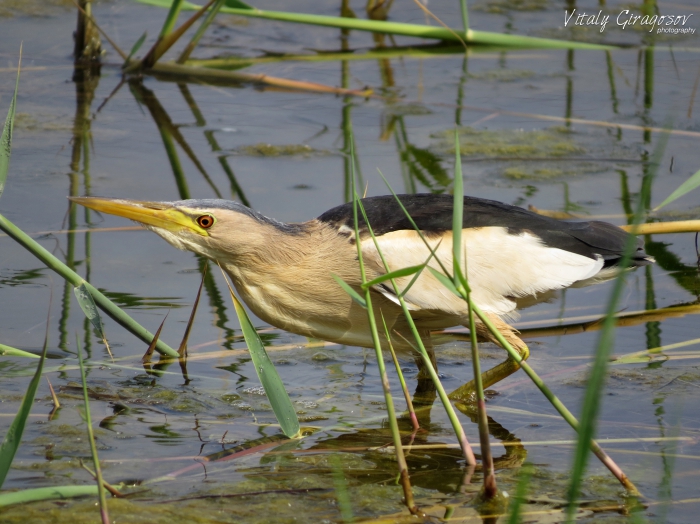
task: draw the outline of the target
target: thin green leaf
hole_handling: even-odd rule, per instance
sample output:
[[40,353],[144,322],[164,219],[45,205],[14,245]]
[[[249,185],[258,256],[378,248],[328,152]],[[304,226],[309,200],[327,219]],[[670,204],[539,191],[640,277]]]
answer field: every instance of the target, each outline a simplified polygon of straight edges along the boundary
[[124,62],[125,64],[129,62],[136,52],[140,49],[142,45],[145,41],[147,37],[147,32],[144,32],[142,36],[138,39],[132,47],[127,57]]
[[20,504],[37,501],[60,499],[92,495],[96,495],[98,488],[96,485],[75,485],[71,486],[58,486],[28,489],[19,491],[0,494],[0,507],[16,504]]
[[24,428],[32,407],[41,376],[48,345],[48,331],[47,331],[41,356],[38,363],[34,376],[30,382],[24,397],[17,413],[5,436],[5,438],[0,448],[0,487],[2,487],[15,455],[20,443]]
[[436,246],[435,249],[430,248],[429,245],[430,254],[424,263],[422,269],[416,273],[407,286],[402,291],[399,296],[401,298],[405,297],[421,275],[423,270],[426,267],[428,267],[428,264],[432,258],[436,256],[436,252],[442,242],[442,238]]
[[211,0],[205,5],[200,7],[198,11],[178,28],[173,30],[174,24],[174,18],[172,22],[173,25],[169,25],[171,15],[176,18],[179,13],[179,7],[173,15],[176,4],[180,4],[180,0],[173,0],[172,8],[168,16],[168,20],[164,26],[157,41],[142,60],[143,66],[148,67],[152,67],[179,39],[207,10],[213,4],[215,0]]
[[464,298],[462,296],[455,286],[451,279],[445,275],[441,272],[429,266],[428,269],[433,275],[437,279],[450,291],[460,298]]
[[665,206],[671,202],[681,197],[700,186],[700,170],[692,175],[684,182],[674,191],[659,205],[652,210],[656,211]]
[[263,342],[255,329],[242,304],[236,296],[227,278],[222,269],[241,327],[247,345],[257,374],[283,432],[288,437],[293,438],[299,433],[300,425],[295,410],[282,381],[277,371],[265,350]]
[[[85,280],[61,261],[10,221],[0,214],[0,229],[6,233],[64,279],[77,287]],[[101,309],[117,322],[146,343],[150,343],[153,339],[153,335],[112,302],[93,286],[88,283],[85,285]],[[178,357],[177,352],[159,339],[156,348],[159,352],[170,357]]]
[[370,281],[365,283],[361,286],[363,290],[369,289],[374,286],[391,279],[405,277],[416,273],[423,270],[426,266],[426,264],[419,264],[421,265],[411,266],[407,267],[384,274]]
[[7,178],[9,167],[14,120],[16,105],[16,100],[18,89],[20,74],[22,47],[20,44],[20,52],[17,71],[17,75],[15,88],[3,129],[0,135],[0,196],[2,195]]
[[182,52],[179,58],[177,59],[177,63],[184,64],[189,57],[196,46],[211,24],[221,8],[225,3],[226,0],[216,0],[216,1],[208,12],[205,18],[200,25],[195,34]]
[[0,344],[0,355],[3,356],[7,355],[10,356],[18,356],[32,358],[39,358],[39,356],[16,348],[11,347],[6,345]]
[[[168,14],[164,22],[159,38],[161,39],[171,33],[174,27],[180,12],[183,6],[183,2],[182,0],[168,0],[164,3],[170,8]],[[189,2],[184,2],[186,5]]]
[[113,356],[104,331],[104,325],[93,297],[86,285],[88,282],[83,281],[80,285],[74,288],[74,293],[83,312],[88,319],[101,336],[109,354],[113,359]]
[[452,226],[453,240],[453,272],[455,285],[459,283],[460,266],[464,265],[466,271],[466,260],[462,263],[462,244],[461,237],[463,225],[463,212],[464,204],[463,181],[461,159],[459,137],[457,130],[455,129],[454,140],[455,138],[455,169],[453,189],[453,222]]
[[338,276],[332,273],[332,276],[340,286],[351,298],[355,302],[362,307],[366,309],[367,305],[365,299],[343,280]]
[[110,524],[101,467],[98,455],[93,432],[92,425],[87,383],[82,353],[78,337],[76,332],[76,343],[82,385],[84,405],[84,420],[86,424],[91,453],[95,469],[95,473],[98,489],[98,494],[101,518],[103,524]]

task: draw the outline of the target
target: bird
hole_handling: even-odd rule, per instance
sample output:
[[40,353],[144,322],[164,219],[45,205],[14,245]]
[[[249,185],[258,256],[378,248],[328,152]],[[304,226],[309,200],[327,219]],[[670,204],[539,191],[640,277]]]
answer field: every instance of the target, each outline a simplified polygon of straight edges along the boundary
[[[191,251],[218,263],[231,279],[238,293],[253,313],[267,323],[296,334],[350,346],[374,347],[366,310],[339,285],[338,278],[359,292],[362,282],[358,259],[358,242],[368,282],[387,273],[382,256],[391,271],[427,263],[438,272],[453,267],[452,224],[454,197],[447,194],[380,195],[360,199],[367,218],[358,213],[357,239],[353,202],[339,205],[304,223],[284,223],[267,217],[235,201],[215,199],[192,199],[168,202],[144,201],[97,197],[69,197],[71,201],[94,210],[131,219],[153,231],[176,248]],[[629,233],[612,224],[599,221],[567,221],[547,217],[519,207],[487,199],[464,196],[461,240],[472,300],[525,360],[530,351],[508,322],[516,317],[519,302],[535,301],[556,290],[602,280],[619,271]],[[446,288],[431,271],[422,271],[411,285],[414,275],[396,278],[397,290],[387,280],[371,287],[371,297],[376,319],[387,323],[394,347],[407,349],[413,337],[396,292],[402,295],[423,341],[432,352],[431,331],[469,324],[467,303]],[[519,369],[518,363],[510,357],[483,374],[483,388],[490,387]],[[655,261],[644,252],[642,239],[638,239],[628,265],[632,269]],[[478,338],[500,344],[483,323],[475,323]],[[473,392],[472,381],[460,391]]]

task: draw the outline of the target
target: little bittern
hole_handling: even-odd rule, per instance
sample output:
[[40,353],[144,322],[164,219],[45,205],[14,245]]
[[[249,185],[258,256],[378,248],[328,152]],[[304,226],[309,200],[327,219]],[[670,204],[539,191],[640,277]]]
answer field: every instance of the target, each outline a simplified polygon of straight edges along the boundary
[[[364,220],[360,216],[359,239],[355,238],[352,203],[340,205],[305,223],[289,224],[270,219],[236,202],[223,200],[189,200],[170,202],[152,202],[77,196],[70,200],[90,208],[137,221],[179,249],[190,250],[221,264],[244,301],[258,317],[277,327],[298,334],[342,344],[373,347],[366,311],[353,301],[332,277],[336,275],[358,290],[361,284],[356,243],[360,241],[369,281],[386,272]],[[518,301],[609,274],[621,260],[628,233],[611,224],[596,221],[578,222],[560,221],[509,205],[484,199],[464,197],[462,240],[472,300],[490,317],[509,342],[527,359],[528,348],[502,318],[514,314]],[[361,199],[368,218],[390,270],[423,264],[431,254],[392,195]],[[466,303],[446,289],[429,271],[423,271],[404,297],[424,340],[429,341],[431,330],[468,324]],[[415,194],[398,197],[446,269],[452,269],[452,195]],[[412,339],[393,287],[387,282],[374,287],[373,300],[377,317],[381,314],[392,332],[402,335],[394,339],[395,346],[404,346],[403,338]],[[484,388],[493,385],[519,368],[510,358],[484,374]],[[633,267],[653,262],[639,242],[630,262]],[[480,322],[476,328],[481,338],[496,341]],[[414,276],[396,279],[400,290],[405,290]],[[440,271],[440,266],[433,257],[428,264]]]

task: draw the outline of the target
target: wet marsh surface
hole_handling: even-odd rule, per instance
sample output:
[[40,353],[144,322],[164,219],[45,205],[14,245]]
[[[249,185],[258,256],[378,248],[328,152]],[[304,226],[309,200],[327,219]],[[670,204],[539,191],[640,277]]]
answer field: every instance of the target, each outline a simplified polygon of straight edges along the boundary
[[[0,6],[0,109],[9,107],[20,41],[24,47],[12,160],[0,211],[154,332],[168,313],[161,337],[176,348],[187,323],[205,261],[117,218],[70,206],[66,196],[86,194],[139,199],[232,198],[286,223],[308,220],[350,199],[349,137],[355,141],[362,185],[370,196],[387,193],[379,169],[397,192],[451,192],[454,169],[453,129],[459,125],[465,193],[527,207],[625,225],[644,184],[652,189],[645,209],[651,210],[700,167],[699,36],[659,36],[611,27],[604,41],[658,46],[604,51],[512,50],[439,46],[417,40],[221,15],[194,55],[198,59],[233,55],[252,63],[245,71],[356,89],[373,88],[374,98],[326,95],[243,84],[228,86],[151,78],[133,79],[110,96],[121,80],[118,57],[109,47],[100,72],[74,71],[71,57],[75,12],[67,1]],[[224,281],[211,264],[190,342],[186,380],[177,364],[142,366],[145,345],[105,316],[106,331],[115,361],[81,312],[69,285],[5,235],[0,240],[0,343],[33,352],[41,351],[49,308],[49,357],[44,368],[63,405],[54,417],[48,388],[44,382],[4,490],[93,482],[79,462],[92,460],[82,419],[75,334],[86,351],[92,415],[105,478],[132,496],[109,504],[115,522],[340,522],[339,500],[346,493],[355,518],[408,516],[396,478],[396,465],[373,351],[310,340],[255,321],[308,433],[302,440],[284,441],[254,371]],[[616,332],[615,356],[677,344],[651,359],[611,364],[598,429],[598,440],[647,497],[640,516],[656,522],[691,522],[699,510],[700,280],[693,234],[647,235],[645,249],[658,263],[630,272],[619,309],[626,319]],[[576,435],[521,371],[495,387],[487,403],[499,487],[512,495],[524,462],[534,466],[527,497],[528,522],[561,522]],[[530,364],[577,416],[611,282],[561,292],[544,303],[523,310],[516,325],[531,348]],[[478,522],[475,499],[482,479],[479,468],[470,476],[441,405],[418,391],[414,400],[422,427],[407,458],[417,503],[433,517]],[[601,36],[581,28],[563,28],[563,2],[477,2],[471,12],[471,25],[484,30],[595,41]],[[93,7],[100,26],[126,51],[146,29],[152,44],[167,12],[130,2],[103,1]],[[585,479],[581,520],[630,521],[624,490],[593,457]],[[0,509],[1,521],[96,522],[95,500],[79,499]],[[7,430],[35,368],[35,360],[0,356],[0,434]],[[447,392],[472,378],[465,329],[439,335],[438,366]],[[700,218],[697,190],[649,217],[650,221]],[[335,2],[269,3],[255,7],[334,15],[340,10]],[[405,442],[410,441],[410,425],[389,354],[385,356]],[[392,7],[392,20],[426,23],[421,11],[407,2]],[[459,26],[459,5],[428,5],[452,26]],[[505,358],[502,349],[484,344],[481,367],[488,369]],[[417,370],[411,354],[398,355],[411,389],[415,389]],[[479,443],[476,426],[467,412],[459,415],[471,444]],[[225,448],[240,452],[224,462],[202,461]],[[657,165],[650,163],[666,128],[672,129]],[[663,10],[693,13],[694,5],[660,6]],[[178,159],[169,158],[162,136],[168,135]],[[605,8],[615,14],[626,7],[615,2]],[[282,61],[283,54],[313,57]],[[363,5],[351,6],[364,17]]]

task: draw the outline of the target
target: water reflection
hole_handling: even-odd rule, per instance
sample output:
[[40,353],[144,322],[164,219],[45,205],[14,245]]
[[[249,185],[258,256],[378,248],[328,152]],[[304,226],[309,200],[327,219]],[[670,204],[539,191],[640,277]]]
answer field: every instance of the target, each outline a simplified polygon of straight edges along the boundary
[[[326,83],[345,87],[373,81],[386,99],[320,98],[303,94],[235,88],[235,98],[241,109],[239,126],[249,134],[236,134],[234,143],[288,140],[285,128],[299,112],[316,112],[321,126],[339,131],[339,137],[318,136],[323,148],[340,154],[323,165],[326,178],[315,178],[310,192],[284,193],[281,188],[296,186],[296,172],[317,170],[317,166],[294,157],[271,183],[256,178],[266,159],[237,159],[213,122],[220,111],[213,90],[196,83],[129,82],[130,93],[151,118],[147,129],[136,129],[129,111],[113,107],[126,92],[100,79],[99,71],[78,68],[74,77],[76,108],[70,140],[67,188],[46,182],[53,192],[74,195],[113,191],[115,186],[103,179],[115,172],[105,159],[130,154],[128,149],[111,149],[112,132],[134,133],[135,141],[147,141],[157,129],[179,198],[188,198],[201,182],[209,192],[249,204],[253,199],[287,211],[280,203],[294,199],[296,207],[313,209],[351,200],[350,143],[355,142],[365,172],[359,187],[370,181],[370,193],[385,192],[373,173],[379,163],[398,191],[449,192],[452,185],[451,153],[438,147],[430,135],[477,120],[472,144],[487,132],[507,133],[511,129],[541,130],[543,118],[553,117],[593,145],[586,152],[602,167],[585,175],[577,159],[565,158],[561,164],[575,164],[571,171],[550,179],[503,177],[506,168],[537,162],[517,154],[507,159],[468,157],[471,194],[571,212],[631,216],[640,188],[647,190],[646,210],[685,174],[665,177],[668,155],[686,156],[686,166],[698,164],[697,155],[681,135],[671,135],[663,166],[654,166],[650,152],[661,141],[656,131],[671,99],[693,87],[682,67],[676,92],[658,76],[676,77],[655,49],[597,53],[521,53],[487,50],[465,54],[463,48],[431,45],[402,46],[380,37],[367,49],[359,49],[357,34],[340,31],[340,52],[296,54],[297,63],[279,54],[230,57],[231,64],[262,68],[301,63]],[[89,323],[71,303],[71,286],[65,285],[58,319],[58,347],[70,353],[76,325],[93,362],[90,381],[105,381],[131,393],[131,398],[91,389],[112,458],[175,458],[206,453],[223,444],[211,435],[244,442],[253,449],[266,443],[252,439],[260,431],[275,435],[276,429],[253,421],[272,419],[260,403],[246,401],[240,390],[256,384],[247,357],[218,356],[202,364],[191,358],[186,381],[172,362],[145,363],[146,373],[137,368],[143,349],[121,368],[102,361]],[[682,370],[674,360],[630,364],[624,383],[611,385],[606,436],[639,435],[658,438],[659,444],[629,445],[624,451],[657,452],[644,475],[660,499],[685,496],[693,473],[674,456],[696,452],[691,444],[675,444],[666,438],[693,431],[694,415],[684,407],[691,395],[679,387],[678,375],[695,385],[693,359]],[[309,413],[331,428],[302,441],[259,450],[258,461],[229,463],[230,469],[217,477],[225,466],[213,462],[223,451],[207,455],[209,480],[221,482],[224,475],[244,482],[246,476],[273,482],[285,475],[291,484],[300,473],[315,473],[328,485],[332,468],[327,450],[339,452],[344,475],[375,490],[392,480],[396,465],[384,446],[392,441],[383,423],[361,419],[340,401],[338,408]],[[621,351],[649,349],[691,338],[700,302],[700,275],[688,253],[690,241],[648,236],[645,249],[658,263],[634,274],[628,311],[620,312]],[[537,364],[567,377],[553,383],[573,406],[578,402],[581,378],[560,357],[585,359],[595,341],[589,334],[600,326],[595,316],[606,285],[598,290],[572,290],[549,307],[545,304],[527,311],[523,321],[540,323],[521,332],[538,346],[533,352]],[[446,494],[472,491],[481,479],[478,469],[471,477],[462,467],[460,450],[449,448],[442,412],[434,410],[435,391],[411,375],[418,388],[413,398],[423,430],[413,434],[407,416],[399,418],[406,442],[414,446],[408,457],[414,486]],[[360,406],[377,399],[372,363],[333,362],[280,366],[295,396],[328,391],[338,378]],[[542,465],[538,474],[549,478],[568,467],[569,451],[558,454],[521,445],[532,430],[528,424],[502,411],[488,421],[490,434],[506,448],[495,461],[506,487],[526,457]],[[97,283],[121,307],[156,312],[159,320],[173,307],[174,317],[185,304],[183,287],[163,278],[131,293],[123,291],[125,276]],[[102,260],[94,251],[95,235],[73,231],[96,223],[94,215],[68,208],[63,255],[67,264],[92,279]],[[211,270],[203,281],[210,309],[200,312],[202,331],[219,330],[211,346],[240,350],[238,328]],[[54,465],[83,451],[40,442],[54,428],[80,424],[68,389],[61,390],[69,402],[50,422],[32,426],[26,462],[35,461],[31,453]],[[0,278],[1,291],[44,291],[48,286],[46,269],[8,265]],[[530,391],[512,381],[488,405],[500,408],[519,401],[544,410]],[[137,157],[129,166],[142,178],[125,176],[121,191],[140,193],[150,179],[150,165]],[[511,82],[478,75],[491,67],[508,71],[527,60],[537,74]],[[1,363],[8,391],[20,391],[26,367]],[[290,335],[273,329],[262,335],[266,344],[275,347],[288,343]],[[64,386],[76,378],[69,361],[51,378]],[[442,372],[466,379],[469,368],[445,361]],[[141,465],[138,476],[165,474],[177,467]],[[189,113],[174,120],[165,108],[184,99]],[[96,121],[92,113],[95,95],[111,90]],[[581,124],[576,117],[607,121],[608,133]],[[34,308],[36,294],[25,301],[2,300],[23,310]],[[464,334],[437,335],[464,349]],[[203,273],[209,262],[198,257],[185,266]],[[182,131],[185,126],[202,131],[202,143]],[[40,479],[49,466],[37,462],[31,474]],[[680,120],[674,127],[692,131],[695,121]],[[196,171],[193,177],[181,163],[183,152]],[[130,339],[112,327],[112,334],[125,347]],[[515,14],[505,15],[504,27],[514,28]],[[3,401],[10,412],[17,400],[7,394]],[[8,244],[2,244],[3,262],[10,261]],[[20,468],[10,483],[24,483]],[[117,479],[131,476],[114,465]],[[364,426],[334,430],[336,423]],[[293,337],[290,346],[301,347],[305,341]],[[314,192],[325,184],[333,187],[328,193]],[[357,347],[336,351],[360,355]],[[289,33],[306,43],[303,31]],[[352,16],[348,2],[343,3],[343,14]],[[458,406],[473,421],[469,406]],[[153,441],[140,452],[138,441]],[[13,167],[27,160],[13,157]],[[475,429],[464,419],[470,435]]]

